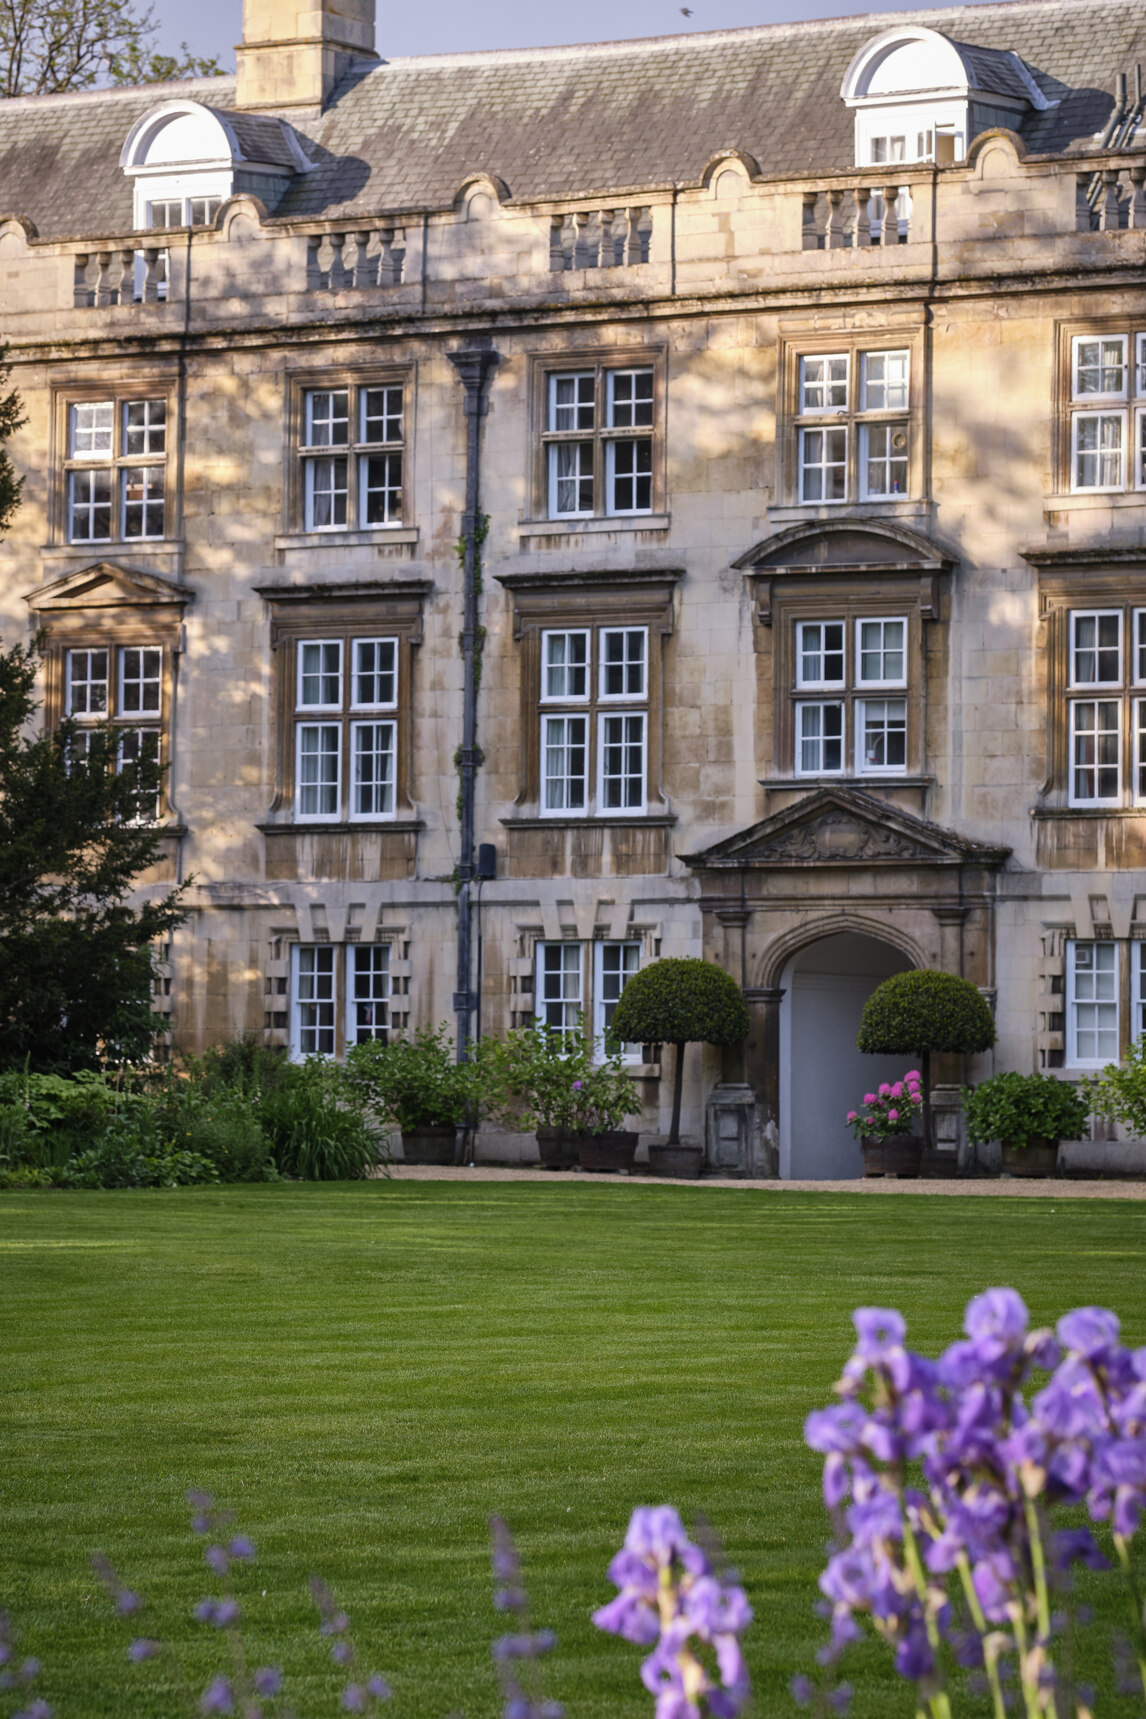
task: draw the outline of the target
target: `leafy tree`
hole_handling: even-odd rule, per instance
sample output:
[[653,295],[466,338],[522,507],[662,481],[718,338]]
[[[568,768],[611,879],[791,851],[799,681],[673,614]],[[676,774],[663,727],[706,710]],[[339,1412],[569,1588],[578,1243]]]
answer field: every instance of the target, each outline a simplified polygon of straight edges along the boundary
[[930,1060],[932,1053],[979,1054],[994,1045],[996,1036],[992,1013],[981,993],[968,980],[937,970],[923,969],[897,973],[882,983],[869,997],[863,1011],[856,1045],[864,1053],[912,1055],[921,1058],[924,1101],[924,1138],[927,1145],[932,1143]]
[[736,982],[717,965],[697,958],[664,958],[649,965],[629,979],[616,1006],[610,1026],[610,1038],[619,1042],[672,1043],[675,1047],[673,1110],[668,1144],[678,1144],[685,1044],[703,1042],[719,1046],[741,1044],[749,1032],[748,1012]]
[[[18,394],[13,389],[0,397],[0,532],[4,531],[10,523],[19,503],[23,479],[17,476],[6,446],[8,440],[26,421]],[[10,379],[10,368],[7,362],[7,346],[0,346],[0,392],[6,387]]]
[[181,58],[155,52],[156,19],[150,6],[138,12],[135,0],[0,0],[0,96],[59,93],[91,87],[105,77],[114,85],[134,85],[221,74],[222,68],[216,58],[192,56],[186,43],[181,44]]
[[29,1062],[39,1070],[62,1070],[145,1059],[155,1039],[155,1018],[151,1008],[154,942],[185,918],[176,890],[157,902],[132,907],[126,899],[137,876],[155,861],[160,846],[156,828],[137,821],[140,806],[153,802],[163,770],[151,757],[116,772],[116,735],[110,725],[91,733],[86,757],[77,751],[76,726],[69,718],[52,734],[36,737],[26,732],[33,713],[37,647],[0,650],[0,1069]]

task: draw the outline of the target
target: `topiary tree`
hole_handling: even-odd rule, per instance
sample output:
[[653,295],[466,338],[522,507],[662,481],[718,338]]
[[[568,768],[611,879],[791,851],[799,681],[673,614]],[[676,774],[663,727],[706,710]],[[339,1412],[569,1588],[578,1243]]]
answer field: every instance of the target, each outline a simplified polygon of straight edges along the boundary
[[676,1049],[672,1119],[668,1144],[678,1144],[683,1071],[683,1054],[686,1043],[701,1042],[722,1046],[742,1043],[749,1031],[748,1012],[736,982],[717,965],[697,958],[664,958],[649,965],[629,979],[616,1006],[609,1028],[610,1039],[624,1042],[673,1044]]
[[886,980],[872,993],[864,1007],[857,1044],[860,1051],[871,1054],[904,1054],[921,1058],[924,1101],[924,1142],[929,1147],[932,1142],[930,1060],[932,1053],[978,1054],[990,1048],[997,1038],[990,1008],[977,988],[968,981],[942,971],[925,969],[902,972]]

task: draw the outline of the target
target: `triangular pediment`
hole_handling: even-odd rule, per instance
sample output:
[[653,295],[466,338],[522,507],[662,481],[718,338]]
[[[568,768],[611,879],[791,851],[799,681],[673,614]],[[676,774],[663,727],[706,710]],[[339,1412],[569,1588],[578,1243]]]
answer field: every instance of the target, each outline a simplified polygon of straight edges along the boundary
[[1003,863],[1011,850],[973,841],[906,812],[860,790],[842,786],[820,789],[742,832],[700,852],[682,858],[695,869],[730,869],[770,866],[879,865],[954,866],[973,863],[995,866]]
[[758,572],[886,570],[923,573],[946,571],[953,564],[951,556],[926,536],[893,520],[853,519],[803,521],[762,540],[733,564],[739,569]]
[[103,560],[81,568],[25,594],[25,600],[36,613],[46,613],[128,608],[181,608],[192,600],[192,594],[188,589],[160,576],[125,567],[115,562]]

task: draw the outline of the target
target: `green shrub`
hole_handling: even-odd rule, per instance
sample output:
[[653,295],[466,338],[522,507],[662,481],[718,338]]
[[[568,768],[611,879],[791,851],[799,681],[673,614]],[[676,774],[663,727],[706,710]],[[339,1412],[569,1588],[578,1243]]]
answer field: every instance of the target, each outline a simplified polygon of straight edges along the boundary
[[118,1077],[84,1069],[70,1076],[15,1070],[0,1074],[0,1108],[14,1106],[22,1110],[25,1120],[22,1162],[43,1167],[61,1166],[99,1141],[117,1117],[146,1113],[151,1099]]
[[1115,1118],[1127,1127],[1133,1137],[1146,1138],[1146,1034],[1129,1046],[1121,1063],[1107,1065],[1100,1073],[1084,1077],[1079,1088],[1092,1109],[1099,1114]]
[[690,1042],[703,1042],[722,1047],[742,1043],[749,1031],[749,1015],[738,985],[722,968],[698,958],[664,958],[639,971],[627,982],[613,1015],[610,1032],[618,1042],[671,1043],[676,1047],[673,1107],[669,1144],[678,1143],[684,1045]]
[[208,1049],[201,1060],[189,1059],[187,1065],[193,1076],[209,1088],[236,1088],[249,1092],[265,1092],[290,1079],[291,1065],[283,1050],[264,1045],[251,1033],[236,1040]]
[[925,969],[898,973],[883,982],[868,999],[863,1011],[857,1044],[862,1053],[920,1055],[936,1052],[978,1054],[995,1044],[995,1027],[989,1006],[977,988],[968,981],[944,972]]
[[341,1068],[327,1060],[313,1058],[300,1065],[289,1064],[281,1082],[259,1096],[259,1114],[277,1170],[286,1176],[313,1181],[360,1179],[381,1160],[380,1145],[367,1123],[360,1095],[349,1086]]
[[990,1077],[974,1089],[963,1088],[962,1097],[969,1141],[977,1145],[996,1140],[1013,1147],[1025,1147],[1033,1137],[1055,1141],[1080,1138],[1086,1130],[1090,1106],[1074,1087],[1050,1076],[1009,1072]]
[[513,1030],[502,1041],[483,1040],[476,1056],[486,1105],[506,1120],[526,1129],[559,1128],[598,1134],[618,1128],[641,1108],[633,1083],[617,1052],[597,1062],[593,1042],[585,1036],[579,1024],[577,1031],[564,1033],[539,1025]]
[[70,1188],[169,1188],[179,1186],[218,1183],[219,1177],[213,1165],[199,1154],[174,1148],[157,1136],[153,1126],[136,1127],[119,1121],[109,1129],[99,1143],[74,1156],[66,1166],[52,1173],[57,1185]]
[[170,1080],[162,1099],[162,1119],[166,1136],[172,1147],[197,1154],[213,1164],[222,1182],[259,1182],[278,1176],[269,1142],[262,1123],[260,1095],[238,1087],[210,1086],[205,1080]]
[[376,1041],[352,1047],[347,1053],[346,1082],[379,1116],[405,1132],[431,1126],[456,1126],[480,1106],[481,1062],[457,1063],[447,1026],[435,1028],[423,1027],[410,1037],[394,1037],[387,1043]]

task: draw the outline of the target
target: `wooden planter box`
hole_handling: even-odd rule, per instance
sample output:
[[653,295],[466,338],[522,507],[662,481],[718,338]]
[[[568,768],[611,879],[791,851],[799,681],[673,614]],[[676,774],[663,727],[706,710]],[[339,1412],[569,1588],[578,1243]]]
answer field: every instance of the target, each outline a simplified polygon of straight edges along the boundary
[[424,1165],[452,1166],[454,1162],[457,1130],[455,1125],[441,1126],[435,1125],[402,1132],[403,1159],[405,1163]]
[[682,1179],[698,1179],[701,1173],[703,1150],[697,1145],[654,1143],[649,1146],[650,1171],[655,1176]]
[[636,1131],[615,1130],[599,1135],[583,1134],[579,1136],[579,1160],[582,1170],[594,1172],[632,1172],[638,1138]]
[[569,1130],[555,1127],[537,1127],[536,1132],[541,1167],[553,1170],[569,1170],[578,1163],[578,1148],[581,1136]]
[[1011,1176],[1044,1178],[1053,1176],[1056,1172],[1059,1142],[1040,1137],[1032,1136],[1023,1145],[1001,1142],[1003,1172]]
[[910,1178],[919,1176],[922,1156],[922,1139],[913,1135],[899,1135],[881,1139],[865,1137],[861,1140],[865,1177],[889,1177]]

